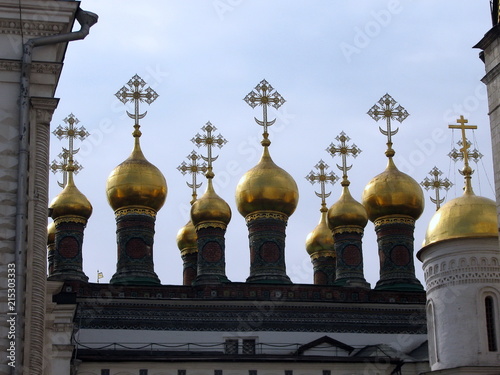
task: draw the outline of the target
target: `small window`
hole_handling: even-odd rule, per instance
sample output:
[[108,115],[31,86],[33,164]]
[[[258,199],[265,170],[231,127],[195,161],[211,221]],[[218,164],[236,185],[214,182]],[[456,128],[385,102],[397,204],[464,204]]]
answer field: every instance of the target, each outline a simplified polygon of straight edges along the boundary
[[249,370],[249,375],[257,375],[257,370]]
[[236,339],[227,339],[225,342],[225,354],[238,354],[238,340]]
[[110,370],[108,369],[101,369],[101,375],[110,375]]
[[214,370],[214,375],[223,375],[223,371],[221,370]]
[[485,299],[486,324],[487,334],[488,346],[488,350],[495,353],[498,349],[497,344],[496,332],[495,321],[495,316],[493,300],[492,296],[485,297]]
[[293,370],[285,370],[285,375],[293,375]]
[[255,354],[255,339],[244,339],[243,342],[243,348],[242,346],[243,353],[241,354],[247,354],[251,355]]
[[180,370],[180,369],[176,372],[178,372],[178,375],[186,375],[186,370]]
[[146,369],[140,369],[139,371],[139,375],[148,375],[148,370]]

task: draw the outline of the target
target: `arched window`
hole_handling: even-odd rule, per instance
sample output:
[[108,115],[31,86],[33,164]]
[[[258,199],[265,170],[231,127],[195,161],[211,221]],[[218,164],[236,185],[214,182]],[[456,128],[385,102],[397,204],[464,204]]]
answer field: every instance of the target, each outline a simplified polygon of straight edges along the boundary
[[494,302],[492,296],[487,296],[485,299],[485,304],[486,324],[487,334],[488,346],[488,350],[495,353],[498,349],[496,333],[495,320]]

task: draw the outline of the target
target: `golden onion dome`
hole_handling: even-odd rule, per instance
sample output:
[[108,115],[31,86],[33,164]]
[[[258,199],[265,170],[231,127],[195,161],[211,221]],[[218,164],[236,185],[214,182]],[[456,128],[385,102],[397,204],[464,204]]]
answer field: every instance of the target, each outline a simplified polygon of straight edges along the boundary
[[306,241],[306,249],[309,255],[312,256],[319,253],[327,251],[330,252],[334,252],[334,241],[332,233],[328,227],[327,212],[326,208],[322,212],[320,220],[318,224],[312,232],[307,236]]
[[209,178],[206,192],[195,202],[193,204],[191,208],[191,219],[195,227],[202,222],[221,222],[227,225],[231,218],[231,210],[228,204],[220,197],[216,193],[213,187],[211,178]]
[[47,245],[51,245],[55,243],[56,227],[54,222],[51,222],[47,227]]
[[328,211],[328,220],[329,226],[332,230],[340,226],[356,226],[364,228],[367,225],[368,217],[365,207],[351,196],[348,186],[344,186],[342,193],[338,201],[332,205]]
[[189,220],[187,224],[179,230],[176,237],[176,241],[178,248],[182,251],[186,249],[197,249],[197,236],[195,228],[191,220]]
[[299,197],[298,190],[295,180],[284,170],[276,165],[271,158],[267,147],[264,147],[263,154],[258,164],[243,175],[236,188],[236,204],[241,215],[245,217],[249,214],[258,211],[275,211],[280,212],[288,216],[292,215],[297,206]]
[[423,192],[419,184],[411,177],[397,169],[391,157],[390,156],[386,170],[372,179],[366,186],[362,195],[362,202],[367,211],[368,217],[372,222],[381,217],[389,215],[402,215],[409,216],[416,220],[422,214],[424,207],[424,197]]
[[149,162],[144,156],[140,147],[139,138],[136,137],[133,151],[129,157],[115,168],[108,177],[106,189],[108,201],[110,205],[115,211],[121,208],[129,206],[143,206],[159,211],[164,204],[167,194],[167,186],[165,178],[158,168]]
[[498,237],[498,222],[496,204],[493,200],[483,197],[475,195],[472,190],[466,189],[463,195],[448,202],[442,206],[433,216],[428,226],[423,244],[425,246],[438,242],[451,239],[474,237]]
[[92,213],[92,206],[91,204],[84,194],[81,193],[74,183],[73,174],[71,171],[68,175],[68,182],[64,188],[51,202],[49,206],[49,216],[53,219],[68,215],[81,217],[88,219]]

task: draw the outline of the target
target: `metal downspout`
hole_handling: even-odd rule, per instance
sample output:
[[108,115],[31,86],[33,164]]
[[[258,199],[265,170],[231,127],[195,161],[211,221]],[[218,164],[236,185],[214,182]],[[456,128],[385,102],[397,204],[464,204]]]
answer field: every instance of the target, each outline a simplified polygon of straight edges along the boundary
[[[82,27],[79,31],[50,36],[29,39],[23,46],[23,52],[21,68],[20,95],[19,136],[19,153],[17,186],[16,217],[15,252],[16,276],[16,308],[17,314],[16,345],[16,360],[17,364],[23,364],[24,335],[25,287],[26,247],[27,203],[27,189],[29,153],[30,95],[30,79],[33,48],[39,46],[50,45],[84,39],[89,33],[90,28],[99,20],[96,14],[78,8],[76,12],[76,19]],[[22,374],[23,370],[21,365],[11,368],[11,374]]]

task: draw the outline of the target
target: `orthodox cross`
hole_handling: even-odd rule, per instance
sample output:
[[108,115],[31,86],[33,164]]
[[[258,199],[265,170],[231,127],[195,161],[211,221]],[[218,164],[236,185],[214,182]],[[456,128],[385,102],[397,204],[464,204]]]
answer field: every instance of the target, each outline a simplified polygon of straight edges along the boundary
[[366,113],[376,121],[382,119],[386,119],[387,125],[387,131],[379,127],[381,133],[387,136],[388,141],[387,142],[388,149],[386,152],[386,156],[390,157],[394,156],[395,152],[392,148],[392,136],[398,133],[399,127],[394,130],[391,129],[391,120],[396,120],[400,122],[404,121],[408,117],[409,113],[401,105],[395,106],[397,103],[389,94],[385,94],[378,102],[380,106],[376,104]]
[[326,210],[326,200],[331,194],[331,192],[325,193],[325,184],[328,182],[334,184],[339,178],[332,172],[327,173],[326,170],[330,167],[321,159],[314,167],[320,172],[316,175],[312,170],[305,178],[312,184],[319,183],[321,187],[321,193],[315,192],[318,197],[320,197],[322,201],[321,206],[322,206],[321,210],[322,212]]
[[284,102],[285,104],[285,100],[264,78],[243,100],[253,108],[260,104],[263,108],[263,120],[261,121],[256,118],[254,119],[259,125],[263,126],[263,134],[264,140],[261,142],[263,146],[269,146],[271,143],[268,138],[268,127],[274,124],[276,120],[268,121],[267,116],[267,107],[271,105],[278,110]]
[[82,141],[90,135],[84,127],[74,127],[80,122],[72,113],[63,120],[68,126],[64,126],[59,125],[52,133],[60,140],[64,138],[68,138],[68,149],[64,148],[62,153],[58,156],[64,160],[60,163],[58,163],[54,160],[50,167],[54,174],[59,170],[61,170],[63,174],[63,182],[62,184],[58,182],[59,186],[65,187],[67,182],[67,172],[72,172],[76,174],[83,167],[74,160],[73,155],[79,152],[79,148],[74,150],[74,139],[77,138]]
[[138,130],[140,129],[139,120],[145,117],[147,113],[147,111],[141,114],[139,110],[139,102],[145,102],[149,105],[157,99],[159,95],[150,87],[144,88],[146,82],[136,74],[131,78],[127,84],[129,87],[124,86],[114,95],[125,104],[128,102],[134,102],[135,110],[133,114],[126,111],[129,117],[135,120],[134,126],[135,130],[133,133],[134,137],[140,137],[142,133]]
[[461,115],[459,119],[456,120],[459,125],[449,125],[449,129],[461,129],[461,137],[462,135],[461,144],[461,148],[459,149],[461,156],[456,151],[449,154],[450,157],[454,158],[454,160],[459,159],[464,159],[464,166],[463,170],[458,170],[465,178],[466,185],[465,189],[472,189],[470,180],[473,173],[474,172],[469,165],[469,157],[475,158],[474,160],[479,159],[481,155],[475,149],[472,154],[467,151],[470,147],[470,142],[467,141],[465,130],[472,130],[477,129],[477,125],[465,125],[469,122]]
[[[63,183],[57,181],[58,185],[63,188],[67,185],[67,174],[66,167],[68,163],[69,150],[63,147],[63,151],[57,156],[62,160],[59,164],[55,159],[49,167],[54,174],[60,170],[63,174]],[[79,164],[77,160],[73,160],[73,169],[74,167],[73,173],[76,175],[84,167]]]
[[192,188],[192,201],[189,203],[193,204],[197,198],[197,189],[202,185],[201,181],[198,185],[197,180],[197,175],[200,173],[204,173],[207,171],[207,167],[205,163],[198,164],[198,160],[202,157],[193,151],[186,157],[190,161],[189,164],[184,161],[176,168],[184,175],[188,172],[192,175],[192,183],[186,182],[188,187]]
[[206,134],[201,136],[198,132],[195,137],[190,140],[197,145],[195,146],[200,147],[203,145],[207,147],[207,157],[200,155],[202,159],[208,163],[207,167],[206,178],[213,178],[214,174],[212,170],[212,162],[216,160],[218,156],[212,157],[212,148],[214,145],[220,148],[228,141],[221,135],[213,136],[212,132],[218,129],[209,122],[207,122],[205,126],[201,128]]
[[430,196],[430,200],[436,205],[436,211],[439,210],[441,203],[443,203],[446,197],[440,198],[440,190],[444,188],[447,192],[454,184],[448,180],[448,178],[442,179],[438,176],[442,176],[442,173],[436,166],[428,173],[432,178],[427,177],[421,182],[421,186],[422,186],[427,190],[434,189],[435,193],[435,198],[431,197]]
[[330,153],[332,157],[337,156],[335,155],[340,154],[342,158],[342,166],[337,164],[337,166],[343,173],[343,179],[341,183],[342,186],[349,186],[350,183],[347,177],[347,172],[352,168],[352,164],[349,166],[347,166],[347,156],[351,155],[355,158],[362,152],[354,143],[349,147],[346,143],[351,139],[342,131],[335,139],[341,143],[337,147],[331,142],[330,146],[325,150]]

